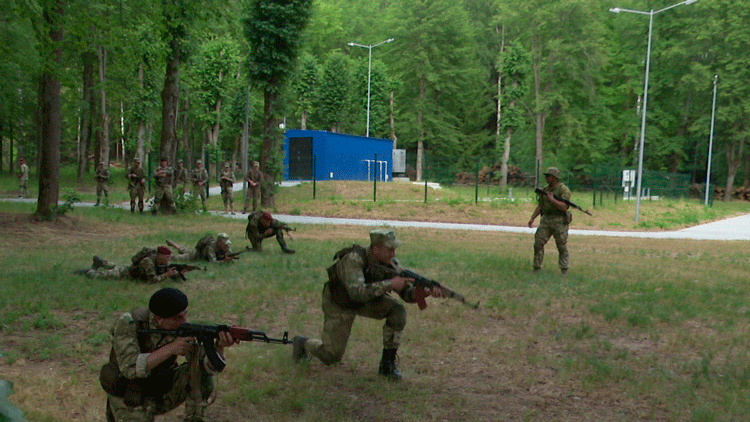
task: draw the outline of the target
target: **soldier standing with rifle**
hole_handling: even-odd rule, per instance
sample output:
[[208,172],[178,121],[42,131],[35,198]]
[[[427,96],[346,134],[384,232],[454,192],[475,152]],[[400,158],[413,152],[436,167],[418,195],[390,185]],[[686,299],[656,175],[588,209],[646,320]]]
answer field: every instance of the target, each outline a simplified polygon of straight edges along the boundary
[[102,194],[104,192],[105,200],[105,206],[108,205],[108,182],[110,178],[110,170],[106,167],[103,161],[99,163],[99,167],[97,168],[96,173],[97,189],[96,187],[97,201],[95,206],[99,206]]
[[136,204],[136,198],[138,201],[138,208],[141,213],[143,213],[144,207],[145,185],[146,175],[145,171],[141,166],[141,162],[139,158],[135,158],[134,163],[130,168],[126,176],[129,182],[128,185],[128,189],[130,197],[130,205],[131,213],[134,213]]
[[202,208],[206,212],[206,197],[207,193],[206,184],[208,180],[208,174],[205,168],[203,168],[202,160],[198,159],[200,160],[196,160],[196,166],[192,173],[193,193],[193,197],[200,196],[201,200]]
[[546,194],[539,194],[538,203],[527,225],[532,229],[535,218],[541,214],[540,223],[534,238],[534,245],[533,272],[541,271],[544,257],[544,248],[550,237],[554,237],[559,256],[558,264],[562,274],[567,274],[570,264],[567,246],[568,232],[571,216],[568,210],[569,206],[565,201],[560,201],[556,196],[570,202],[571,194],[569,188],[560,182],[560,173],[558,169],[550,166],[544,173],[547,184],[543,189]]

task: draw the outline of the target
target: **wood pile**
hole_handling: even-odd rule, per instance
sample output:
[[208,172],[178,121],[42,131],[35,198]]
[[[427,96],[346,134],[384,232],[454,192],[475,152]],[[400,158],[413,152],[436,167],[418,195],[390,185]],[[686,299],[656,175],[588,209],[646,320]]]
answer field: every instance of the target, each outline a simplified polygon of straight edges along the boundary
[[[733,189],[731,193],[732,198],[741,200],[750,201],[750,186],[741,186]],[[692,184],[690,188],[691,192],[691,196],[702,197],[705,195],[705,184]],[[726,191],[724,187],[715,186],[713,193],[716,200],[723,199]]]
[[[478,171],[479,184],[495,184],[499,183],[501,167],[500,165],[484,166]],[[508,165],[508,185],[525,185],[533,182],[533,176],[523,172],[519,167],[512,165]],[[459,172],[455,174],[454,183],[457,184],[472,185],[476,183],[476,174],[473,172]]]

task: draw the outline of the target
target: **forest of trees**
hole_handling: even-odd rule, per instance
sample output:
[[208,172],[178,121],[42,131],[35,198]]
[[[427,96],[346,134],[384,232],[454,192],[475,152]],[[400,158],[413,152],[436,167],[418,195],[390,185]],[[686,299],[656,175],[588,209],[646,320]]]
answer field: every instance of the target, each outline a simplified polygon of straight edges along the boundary
[[[370,46],[394,38],[372,49],[369,135],[388,139],[415,154],[417,178],[421,178],[423,154],[452,159],[460,167],[473,168],[477,156],[489,157],[506,170],[509,163],[529,170],[553,164],[569,174],[590,173],[595,165],[633,166],[637,163],[649,22],[649,14],[609,13],[613,7],[649,12],[672,6],[673,0],[612,0],[614,4],[591,0],[89,0],[7,0],[0,4],[1,59],[0,64],[0,172],[13,172],[19,155],[39,169],[41,190],[50,193],[40,211],[57,201],[59,166],[76,164],[79,178],[89,177],[96,161],[127,163],[150,152],[168,157],[212,154],[239,162],[245,121],[249,132],[248,158],[261,160],[261,169],[278,177],[282,170],[280,126],[366,135],[369,50],[348,43]],[[644,169],[689,173],[694,183],[705,183],[714,79],[718,75],[711,181],[727,188],[750,184],[749,116],[750,112],[750,3],[726,0],[698,0],[653,15]]]

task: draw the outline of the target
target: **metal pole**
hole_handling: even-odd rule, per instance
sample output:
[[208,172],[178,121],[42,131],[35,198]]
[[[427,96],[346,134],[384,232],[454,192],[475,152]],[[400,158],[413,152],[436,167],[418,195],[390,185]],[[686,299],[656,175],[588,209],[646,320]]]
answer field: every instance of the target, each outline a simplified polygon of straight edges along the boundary
[[650,56],[652,35],[653,19],[653,8],[649,13],[649,27],[647,49],[643,104],[642,115],[640,138],[638,158],[637,182],[636,195],[636,205],[635,222],[639,222],[639,215],[641,198],[643,166],[644,144],[645,137],[646,117],[648,94],[648,90],[650,63]]
[[718,75],[715,75],[713,85],[713,93],[712,108],[710,129],[709,146],[707,164],[706,186],[705,191],[705,200],[704,204],[708,205],[709,201],[710,183],[710,179],[712,159],[712,151],[713,137],[714,127],[715,111],[717,88],[717,83]]
[[369,51],[368,72],[368,80],[367,103],[367,108],[366,131],[366,137],[369,137],[370,115],[370,107],[371,85],[371,64],[372,50],[373,46],[369,46],[368,51]]
[[374,183],[373,200],[374,202],[378,199],[376,199],[377,187],[377,154],[374,154],[374,162],[373,169],[374,177],[373,176]]
[[317,156],[313,155],[313,175],[312,173],[313,179],[313,199],[316,199],[316,157]]

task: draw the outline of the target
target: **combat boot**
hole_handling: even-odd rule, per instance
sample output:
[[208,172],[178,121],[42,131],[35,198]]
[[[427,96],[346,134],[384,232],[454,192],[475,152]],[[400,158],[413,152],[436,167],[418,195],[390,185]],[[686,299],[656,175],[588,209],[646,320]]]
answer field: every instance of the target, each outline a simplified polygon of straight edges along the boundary
[[111,269],[113,269],[116,265],[112,264],[98,256],[95,255],[93,258],[92,269],[96,270],[100,268]]
[[94,206],[99,206],[100,204],[100,199],[97,199],[97,201]]
[[402,374],[397,370],[395,362],[396,357],[397,349],[383,349],[383,353],[381,359],[378,373],[388,378],[389,381],[401,381],[403,378]]
[[294,254],[296,251],[288,247],[286,242],[283,238],[279,238],[278,241],[279,245],[280,245],[283,252],[289,254]]
[[293,346],[293,353],[292,357],[295,362],[300,362],[300,361],[309,359],[309,354],[306,350],[304,346],[305,342],[307,338],[303,336],[294,336],[292,340]]

